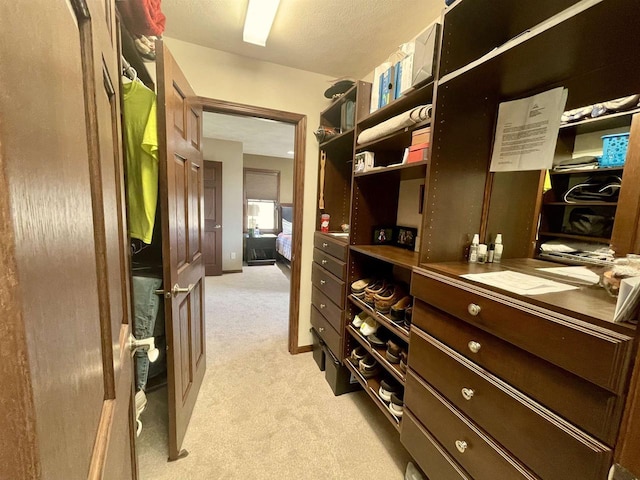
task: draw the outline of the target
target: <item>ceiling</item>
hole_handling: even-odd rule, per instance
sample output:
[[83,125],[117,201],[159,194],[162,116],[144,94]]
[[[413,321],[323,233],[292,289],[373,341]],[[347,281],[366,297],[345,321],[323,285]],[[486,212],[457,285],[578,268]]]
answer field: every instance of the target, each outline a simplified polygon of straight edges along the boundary
[[287,153],[294,150],[295,125],[257,118],[205,112],[203,112],[203,137],[234,141],[243,143],[243,153],[283,158],[293,158],[293,154]]
[[265,48],[242,42],[243,23],[249,0],[163,0],[162,9],[167,18],[165,35],[185,41],[247,57],[335,77],[348,77],[360,80],[386,59],[400,44],[413,38],[439,16],[444,8],[444,0],[282,0]]

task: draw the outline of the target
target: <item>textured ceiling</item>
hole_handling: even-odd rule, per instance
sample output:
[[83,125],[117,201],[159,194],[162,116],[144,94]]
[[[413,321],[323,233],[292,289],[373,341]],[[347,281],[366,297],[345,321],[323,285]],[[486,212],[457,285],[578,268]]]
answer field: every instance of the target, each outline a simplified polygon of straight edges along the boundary
[[285,158],[293,158],[292,154],[286,153],[294,150],[294,141],[295,129],[294,125],[251,117],[246,117],[204,112],[203,117],[203,137],[233,141],[243,143],[243,153],[248,154]]
[[282,0],[265,48],[242,42],[242,31],[248,0],[163,0],[162,8],[167,18],[165,34],[170,37],[216,49],[252,58],[335,77],[347,76],[360,80],[383,61],[401,44],[413,38],[439,16],[444,8],[444,0]]

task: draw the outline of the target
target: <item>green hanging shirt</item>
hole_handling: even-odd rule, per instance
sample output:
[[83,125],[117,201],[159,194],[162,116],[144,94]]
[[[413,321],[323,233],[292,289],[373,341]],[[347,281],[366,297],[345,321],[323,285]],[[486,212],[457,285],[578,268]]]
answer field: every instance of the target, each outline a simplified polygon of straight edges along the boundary
[[157,205],[158,187],[158,140],[156,106],[156,94],[138,81],[123,84],[124,98],[124,124],[126,148],[127,184],[127,202],[129,217],[129,232],[131,237],[139,239],[147,244],[151,243]]

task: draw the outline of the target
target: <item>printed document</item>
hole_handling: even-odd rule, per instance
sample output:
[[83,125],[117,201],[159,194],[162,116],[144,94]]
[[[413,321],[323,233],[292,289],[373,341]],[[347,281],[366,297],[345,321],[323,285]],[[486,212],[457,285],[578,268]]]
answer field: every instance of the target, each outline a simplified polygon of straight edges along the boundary
[[486,273],[461,275],[461,277],[508,291],[521,295],[536,295],[559,292],[578,289],[578,287],[569,285],[543,278],[511,271],[500,271]]
[[498,118],[490,171],[494,172],[511,171],[542,170],[551,169],[562,115],[565,108],[567,97],[567,89],[560,87],[523,99],[501,103],[499,107]]

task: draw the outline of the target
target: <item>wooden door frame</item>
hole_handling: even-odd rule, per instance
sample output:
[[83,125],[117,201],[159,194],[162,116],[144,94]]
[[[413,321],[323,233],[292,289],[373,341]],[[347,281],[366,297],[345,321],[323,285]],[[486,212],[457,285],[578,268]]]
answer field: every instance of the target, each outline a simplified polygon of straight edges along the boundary
[[218,113],[262,118],[291,124],[295,126],[293,169],[293,238],[291,268],[290,297],[288,347],[289,353],[294,354],[306,352],[308,348],[298,346],[299,314],[300,310],[300,278],[301,266],[303,210],[304,196],[304,181],[306,142],[306,129],[307,119],[306,115],[299,114],[266,108],[204,97],[198,97],[197,101],[203,106],[203,112]]

